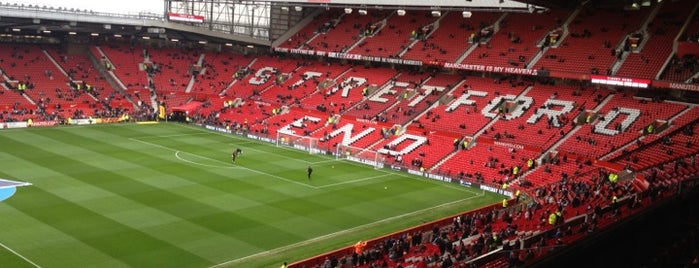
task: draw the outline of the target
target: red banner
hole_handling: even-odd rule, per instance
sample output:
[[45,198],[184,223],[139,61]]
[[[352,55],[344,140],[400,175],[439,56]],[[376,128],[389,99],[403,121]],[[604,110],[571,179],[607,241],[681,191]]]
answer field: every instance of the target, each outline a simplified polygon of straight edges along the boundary
[[204,21],[204,16],[192,15],[186,14],[172,13],[168,13],[168,19],[172,21],[184,22],[188,22],[203,23]]
[[474,71],[491,72],[517,74],[534,76],[538,76],[538,69],[531,69],[511,67],[494,66],[488,65],[468,64],[444,63],[444,68],[454,69]]

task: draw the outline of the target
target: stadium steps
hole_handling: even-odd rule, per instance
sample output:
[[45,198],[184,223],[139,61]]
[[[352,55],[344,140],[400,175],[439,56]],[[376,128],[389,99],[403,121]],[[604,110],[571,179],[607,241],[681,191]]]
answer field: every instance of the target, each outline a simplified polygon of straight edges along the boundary
[[[351,111],[355,111],[359,107],[370,101],[372,97],[380,92],[380,90],[375,90],[371,95],[367,96],[360,101],[357,102],[346,110],[345,115]],[[384,113],[388,116],[388,112],[396,106],[400,104],[400,99],[392,104],[387,106],[382,109],[370,111],[374,113],[371,117],[373,118],[374,116],[379,114]],[[397,73],[383,84],[377,87],[378,89],[382,89],[388,86],[391,82],[391,81],[400,77],[401,73]],[[376,105],[375,103],[371,106]]]
[[[195,77],[198,75],[203,75],[205,71],[205,68],[203,68],[198,72],[200,73],[194,74],[192,75],[188,84],[185,90],[185,93],[190,93],[196,82],[196,81]],[[199,58],[196,64],[199,66],[202,66],[205,56],[205,54],[203,53],[199,55]]]
[[[540,165],[542,160],[544,156],[549,154],[549,153],[554,151],[570,137],[574,135],[581,127],[582,129],[582,125],[579,125],[575,127],[570,131],[562,138],[555,143],[547,150],[543,153],[542,154],[540,158],[536,160],[538,166],[539,165]],[[594,108],[593,107],[593,111],[597,112],[598,111],[603,107],[613,98],[614,94],[608,94],[607,97]],[[591,124],[593,123],[595,122],[591,122]]]
[[536,65],[536,64],[543,56],[549,49],[549,47],[545,47],[545,48],[539,50],[539,52],[526,63],[526,67],[529,69],[533,69],[531,68]]
[[63,68],[45,49],[42,49],[42,53],[55,65],[57,69],[59,69],[64,76],[69,77],[68,73],[63,69]]
[[[272,83],[264,88],[265,89],[260,90],[259,94],[261,95],[266,92],[270,90],[274,90],[276,88],[281,87],[281,84],[276,84],[276,82],[274,82]],[[303,66],[298,65],[289,73],[295,73]],[[287,82],[290,81],[288,79],[285,81],[281,83]],[[281,73],[281,70],[280,71]]]
[[[119,78],[114,71],[114,70],[118,67],[112,64],[112,69],[110,70],[105,70],[110,79],[116,84],[121,91],[128,89],[124,83]],[[91,50],[91,54],[99,60],[105,59],[110,62],[112,61],[109,58],[102,49],[98,46],[94,46]],[[95,51],[98,55],[94,55]]]
[[[635,142],[631,142],[627,144],[614,151],[600,157],[600,160],[611,161],[619,160],[622,151],[631,147],[635,144]],[[669,133],[675,130],[679,127],[684,127],[684,125],[677,126],[673,124],[676,119],[686,114],[694,108],[694,106],[688,106],[680,112],[672,116],[668,121],[672,125],[663,132],[665,133]],[[640,137],[639,136],[639,140],[645,143],[648,143],[644,141],[647,139],[648,135],[644,135]],[[660,137],[659,137],[649,142],[654,142],[660,140]],[[640,149],[639,147],[634,149]],[[630,152],[632,150],[627,150]],[[653,134],[656,135],[658,134]],[[667,134],[670,135],[672,134]]]
[[[30,98],[27,94],[18,94],[32,105],[36,105],[36,102]],[[15,91],[7,87],[6,83],[0,83],[0,85],[6,90],[4,91],[9,93],[7,94],[14,94]],[[3,97],[2,101],[6,101],[15,97],[7,97],[9,96],[2,94]],[[2,76],[6,78],[7,78],[3,72]],[[8,105],[10,104],[12,103],[8,103]],[[7,81],[7,79],[4,80]]]
[[[478,138],[485,131],[491,128],[499,119],[499,117],[496,117],[489,122],[489,123],[479,130],[473,135],[474,140]],[[517,99],[522,96],[526,96],[530,90],[531,90],[535,87],[532,86],[528,86],[528,87],[521,91],[520,94],[514,99]]]
[[[692,9],[692,10],[682,26],[682,27],[677,33],[677,35],[673,41],[673,44],[677,44],[678,40],[689,26],[693,19],[696,15],[699,8],[699,2],[697,2]],[[658,72],[653,79],[659,80],[663,73],[663,70],[665,70],[672,60],[675,53],[670,53],[665,61],[658,71]],[[699,77],[699,72],[693,75],[688,79],[683,82],[691,84],[698,75]]]
[[[615,50],[622,51],[623,55],[620,59],[616,60],[611,67],[612,75],[616,75],[619,70],[624,64],[629,57],[630,53],[638,53],[643,50],[643,48],[650,38],[651,38],[652,34],[648,32],[648,25],[655,20],[656,17],[664,3],[663,2],[659,2],[650,13],[644,22],[639,28],[639,31],[643,33],[643,37],[637,48],[632,52],[624,52],[623,48],[624,46],[624,41],[617,45]],[[628,39],[632,35],[628,34],[624,40]]]
[[[308,38],[300,47],[295,47],[298,49],[304,48],[306,46],[314,40],[320,36],[324,34],[320,32],[316,32],[312,37]],[[341,13],[339,17],[337,19],[333,24],[332,28],[335,28],[338,24],[343,18],[346,14],[347,13]]]
[[[478,48],[479,44],[478,42],[474,42],[460,57],[459,56],[455,62],[460,64],[477,48]],[[491,36],[491,38],[499,31],[499,24],[504,20],[508,13],[504,13],[492,24],[496,27],[494,27],[494,31]],[[485,42],[488,42],[490,39],[489,39]]]
[[467,57],[478,47],[478,43],[476,42],[475,42],[471,44],[468,49],[467,49],[457,58],[455,62],[459,63],[463,62],[466,58]]
[[[569,26],[578,16],[582,10],[582,7],[577,7],[571,14],[567,19],[562,26],[563,32],[559,39],[557,43],[552,46],[557,48],[570,34]],[[538,46],[543,45],[544,40],[542,38],[542,43]]]
[[[427,25],[433,25],[433,29],[432,30],[429,34],[424,37],[425,40],[429,39],[432,35],[436,32],[440,25],[440,21],[443,19],[448,15],[450,11],[447,11],[439,18],[433,22]],[[398,56],[399,58],[403,58],[404,54],[408,52],[416,44],[421,41],[416,38],[415,40],[414,40],[399,53]]]
[[[453,150],[453,151],[443,158],[435,163],[435,164],[427,171],[431,173],[435,170],[439,169],[441,165],[460,152],[460,150]],[[459,145],[460,144],[463,142],[463,138],[462,137],[459,141]]]
[[[539,52],[526,63],[527,68],[532,69],[532,67],[536,65],[538,61],[542,58],[551,47],[558,47],[566,37],[570,34],[569,30],[569,26],[574,20],[581,11],[583,9],[580,7],[578,7],[570,14],[564,23],[560,26],[563,30],[558,42],[552,46],[546,47],[544,49],[540,49]],[[537,42],[537,47],[541,48],[544,44],[545,40],[548,35],[547,34]]]
[[[439,101],[435,101],[435,102],[423,111],[411,119],[405,126],[406,127],[410,126],[413,122],[415,119],[422,118],[431,110],[436,108],[440,106],[440,102]],[[449,94],[453,94],[453,92],[459,88],[462,88],[463,84],[465,84],[467,80],[463,79],[451,88],[447,90],[447,92],[442,96],[445,96]]]
[[[621,146],[615,150],[608,153],[604,155],[599,158],[601,160],[607,160],[615,156],[619,156],[623,150],[628,148],[636,144],[636,140],[632,140],[627,143]],[[686,113],[693,109],[692,108],[691,106],[689,107],[685,107],[685,108],[668,119],[668,122],[671,122]],[[639,137],[639,139],[644,140],[650,136],[644,135],[643,135]],[[650,142],[656,142],[660,140],[660,138],[659,138],[652,141]],[[666,129],[664,133],[670,133]],[[666,135],[670,135],[672,134],[668,134]]]
[[[221,96],[226,95],[227,91],[234,85],[236,84],[239,79],[234,79],[231,83],[227,84],[229,85],[218,95]],[[250,69],[254,65],[257,60],[257,58],[253,58],[246,67]],[[240,79],[243,79],[242,76]]]

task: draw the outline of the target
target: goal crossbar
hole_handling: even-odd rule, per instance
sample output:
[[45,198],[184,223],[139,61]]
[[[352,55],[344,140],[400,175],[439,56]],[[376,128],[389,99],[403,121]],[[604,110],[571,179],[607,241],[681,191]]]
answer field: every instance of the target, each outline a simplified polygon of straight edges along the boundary
[[319,139],[314,137],[297,135],[291,133],[277,132],[276,143],[276,147],[288,147],[304,151],[306,151],[310,154],[316,154],[321,152],[318,148],[318,143]]
[[385,156],[377,151],[366,148],[353,147],[353,146],[338,144],[335,155],[337,159],[346,159],[350,161],[356,162],[373,166],[375,169],[379,169],[385,167]]

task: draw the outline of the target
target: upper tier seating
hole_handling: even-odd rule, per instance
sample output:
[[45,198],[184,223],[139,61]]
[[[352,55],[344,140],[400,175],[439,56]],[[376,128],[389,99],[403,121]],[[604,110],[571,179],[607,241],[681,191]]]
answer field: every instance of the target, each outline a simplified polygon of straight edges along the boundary
[[[684,83],[697,74],[697,70],[699,70],[699,60],[697,56],[691,55],[687,55],[679,59],[675,54],[669,62],[667,68],[663,72],[659,80],[674,82],[679,82]],[[690,83],[695,83],[694,79],[691,79]]]
[[539,69],[543,68],[556,71],[586,74],[594,73],[605,74],[612,66],[618,53],[612,54],[611,51],[624,40],[627,34],[636,31],[650,12],[650,8],[645,8],[635,11],[624,11],[620,15],[618,10],[606,9],[601,9],[593,7],[585,7],[569,26],[570,33],[560,41],[557,48],[550,48],[536,64],[533,69]]
[[308,24],[303,28],[288,39],[279,46],[284,48],[293,49],[303,48],[306,42],[307,42],[317,34],[326,32],[333,28],[338,19],[344,16],[339,9],[330,9],[329,11],[323,12],[317,16]]
[[388,18],[386,25],[375,33],[368,36],[353,49],[348,52],[352,53],[370,56],[389,57],[393,58],[398,57],[399,53],[403,50],[415,39],[421,35],[425,35],[430,31],[431,25],[437,18],[431,16],[429,11],[412,11],[403,16],[399,16],[394,13]]
[[675,1],[662,2],[662,6],[658,14],[648,28],[648,33],[651,35],[642,37],[648,39],[640,53],[630,53],[615,76],[626,77],[634,77],[655,78],[672,52],[673,48],[673,41],[690,14],[691,10],[689,7],[696,3],[695,1],[687,0]]
[[331,52],[347,52],[362,36],[367,28],[379,22],[390,14],[386,11],[381,11],[373,10],[367,14],[369,15],[361,15],[357,12],[348,15],[344,15],[340,21],[335,27],[325,33],[315,38],[308,43],[307,48],[313,50]]
[[473,12],[471,18],[463,18],[460,12],[449,11],[440,22],[439,27],[425,40],[420,41],[415,44],[401,57],[405,59],[420,60],[427,62],[454,62],[472,45],[469,41],[470,35],[479,29],[493,24],[502,14],[493,12]]
[[526,65],[539,50],[537,43],[545,38],[547,33],[562,24],[570,14],[562,11],[552,11],[544,13],[509,13],[500,24],[499,31],[495,32],[486,45],[480,45],[465,58],[464,63],[508,67],[513,67],[526,68]]

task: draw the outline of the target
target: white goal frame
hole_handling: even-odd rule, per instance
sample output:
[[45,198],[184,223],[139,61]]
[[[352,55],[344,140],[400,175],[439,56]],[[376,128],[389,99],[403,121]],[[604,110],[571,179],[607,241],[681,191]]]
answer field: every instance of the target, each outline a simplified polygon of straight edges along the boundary
[[345,159],[351,161],[369,165],[373,166],[376,169],[380,169],[385,167],[385,160],[386,156],[378,152],[378,151],[367,148],[354,147],[348,145],[338,144],[337,148],[335,153],[336,159]]
[[284,132],[277,132],[276,139],[276,147],[288,147],[300,150],[309,152],[309,154],[317,154],[321,152],[318,148],[319,139],[314,137],[298,135]]

